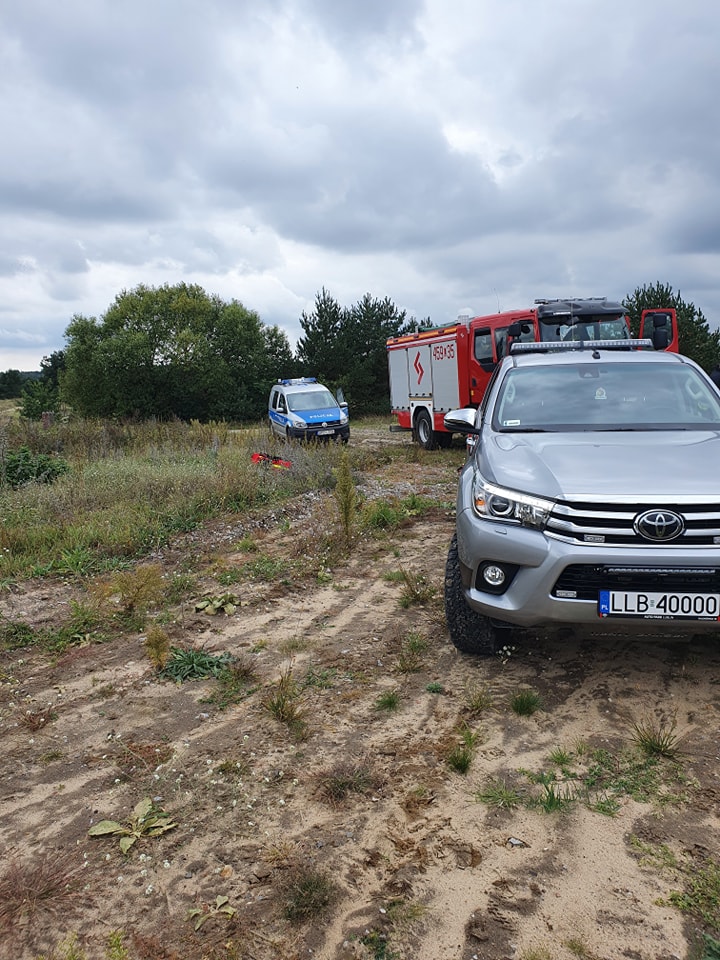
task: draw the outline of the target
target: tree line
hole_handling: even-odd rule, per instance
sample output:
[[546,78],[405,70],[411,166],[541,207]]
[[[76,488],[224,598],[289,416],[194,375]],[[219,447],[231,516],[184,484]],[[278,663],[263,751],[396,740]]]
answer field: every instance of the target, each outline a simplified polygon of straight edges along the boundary
[[[315,376],[333,390],[342,389],[354,415],[389,412],[386,340],[431,325],[430,319],[409,318],[389,298],[379,299],[367,294],[353,306],[343,307],[325,288],[317,293],[312,310],[300,316],[301,335],[294,351],[285,332],[277,326],[269,326],[237,300],[227,302],[195,285],[181,283],[154,288],[143,285],[121,292],[100,319],[75,314],[65,332],[66,348],[43,359],[35,380],[12,370],[0,375],[0,396],[21,396],[21,413],[32,420],[65,404],[82,417],[112,418],[253,421],[265,415],[270,387],[280,377]],[[622,301],[636,331],[644,308],[674,307],[677,312],[681,351],[709,370],[720,361],[720,330],[711,331],[702,311],[686,301],[667,284],[657,283],[637,288]]]

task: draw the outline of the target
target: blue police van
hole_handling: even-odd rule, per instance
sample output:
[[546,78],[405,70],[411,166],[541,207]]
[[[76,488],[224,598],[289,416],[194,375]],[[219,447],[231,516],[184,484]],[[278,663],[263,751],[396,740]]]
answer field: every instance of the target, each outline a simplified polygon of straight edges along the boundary
[[335,397],[329,389],[312,377],[279,380],[272,388],[269,396],[268,413],[272,432],[285,439],[318,440],[340,440],[347,443],[350,435],[348,408],[341,391]]

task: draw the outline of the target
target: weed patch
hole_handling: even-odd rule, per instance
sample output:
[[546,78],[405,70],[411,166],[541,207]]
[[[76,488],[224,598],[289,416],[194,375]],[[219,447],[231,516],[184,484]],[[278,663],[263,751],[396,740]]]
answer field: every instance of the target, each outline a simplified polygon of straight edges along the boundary
[[177,683],[214,677],[219,677],[228,667],[231,662],[231,656],[228,652],[220,655],[213,655],[201,648],[187,648],[171,647],[168,659],[164,667],[158,672],[158,676],[164,679],[169,679]]
[[375,709],[380,712],[385,712],[392,713],[399,709],[401,700],[400,693],[396,690],[388,690],[379,695],[375,702]]
[[315,920],[325,915],[338,898],[340,891],[336,883],[326,871],[312,866],[298,866],[290,869],[281,889],[282,912],[285,918],[292,924],[296,925]]
[[301,701],[301,693],[293,675],[292,669],[288,668],[282,672],[277,684],[266,695],[263,701],[264,708],[280,722],[286,725],[292,736],[295,740],[302,741],[308,739],[310,732],[304,706]]
[[123,823],[109,820],[102,820],[87,831],[90,837],[120,836],[119,845],[123,854],[127,855],[129,851],[138,840],[160,836],[177,826],[169,814],[154,806],[152,799],[148,797],[139,802],[135,807],[129,820]]
[[530,716],[542,707],[542,699],[536,691],[529,689],[522,689],[513,694],[510,700],[511,709],[519,716]]
[[475,796],[479,801],[496,806],[518,805],[551,813],[564,810],[578,801],[598,813],[613,816],[619,811],[623,799],[630,798],[638,802],[663,804],[684,802],[688,783],[677,763],[666,761],[637,749],[614,752],[604,749],[588,750],[583,744],[581,749],[573,751],[558,747],[549,754],[548,761],[552,768],[535,772],[521,769],[517,772],[530,784],[526,791],[515,787],[507,788],[506,781],[498,778],[489,781]]
[[3,859],[7,865],[0,879],[0,932],[6,935],[32,924],[43,922],[43,918],[66,916],[91,903],[93,898],[84,890],[85,878],[81,867],[63,857],[48,854],[33,862],[25,862],[12,851],[6,851]]
[[340,806],[350,794],[364,796],[378,789],[380,782],[373,774],[371,768],[366,763],[339,763],[330,769],[317,775],[319,789],[318,794],[321,799],[333,806]]

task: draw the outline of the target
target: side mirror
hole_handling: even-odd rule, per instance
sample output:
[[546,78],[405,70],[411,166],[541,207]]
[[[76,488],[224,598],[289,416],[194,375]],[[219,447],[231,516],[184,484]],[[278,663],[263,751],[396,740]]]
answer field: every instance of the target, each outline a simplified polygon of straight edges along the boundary
[[464,408],[451,411],[444,417],[444,426],[449,432],[478,436],[480,432],[479,428],[475,426],[475,420],[477,412],[474,408]]
[[652,341],[654,349],[662,351],[667,349],[670,343],[668,331],[666,326],[656,326],[652,334]]

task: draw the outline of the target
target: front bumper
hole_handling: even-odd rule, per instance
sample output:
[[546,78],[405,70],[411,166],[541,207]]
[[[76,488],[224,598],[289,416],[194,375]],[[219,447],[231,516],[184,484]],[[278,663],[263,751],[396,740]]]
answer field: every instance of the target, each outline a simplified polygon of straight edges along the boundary
[[[668,629],[675,633],[692,633],[719,631],[720,623],[716,620],[666,619],[631,617],[600,617],[598,596],[586,589],[585,596],[557,596],[558,589],[572,579],[570,568],[600,570],[595,575],[598,586],[603,582],[605,568],[620,568],[631,573],[625,574],[624,589],[662,589],[661,580],[654,588],[646,586],[652,574],[643,572],[643,568],[683,569],[716,568],[715,584],[720,576],[720,549],[655,547],[580,546],[551,537],[536,529],[479,519],[469,507],[458,512],[457,523],[458,551],[466,601],[476,611],[493,619],[524,627],[538,627],[591,624],[609,632],[655,632]],[[477,572],[488,562],[500,564],[510,570],[509,585],[501,592],[479,588],[483,583]],[[608,573],[605,589],[615,588]],[[637,571],[637,583],[633,583],[633,570]]]
[[291,438],[306,441],[320,441],[339,440],[348,441],[350,434],[350,429],[349,424],[343,425],[335,425],[324,427],[320,424],[305,428],[289,427],[288,431]]

